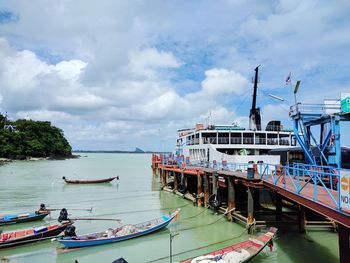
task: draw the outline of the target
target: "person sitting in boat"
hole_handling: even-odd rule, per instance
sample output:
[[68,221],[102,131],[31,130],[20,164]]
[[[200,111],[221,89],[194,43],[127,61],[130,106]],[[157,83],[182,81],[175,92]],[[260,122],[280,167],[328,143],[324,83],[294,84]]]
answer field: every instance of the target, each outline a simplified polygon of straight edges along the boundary
[[41,203],[43,204],[40,204],[40,208],[36,211],[34,212],[37,214],[47,213],[51,212],[47,209],[46,208],[45,204]]
[[60,222],[64,221],[69,221],[68,216],[68,212],[66,208],[62,208],[60,212],[60,214],[58,218],[58,222],[62,223]]

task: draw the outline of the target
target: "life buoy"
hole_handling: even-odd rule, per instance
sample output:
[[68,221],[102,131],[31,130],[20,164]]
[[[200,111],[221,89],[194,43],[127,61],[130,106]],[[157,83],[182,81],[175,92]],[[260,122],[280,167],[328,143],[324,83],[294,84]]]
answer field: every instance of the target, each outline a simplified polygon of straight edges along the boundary
[[221,198],[220,196],[216,194],[212,194],[209,198],[209,202],[208,200],[210,206],[215,209],[220,207],[221,203]]
[[187,191],[187,189],[185,185],[183,184],[178,184],[177,189],[177,191],[181,193],[181,194],[185,194]]

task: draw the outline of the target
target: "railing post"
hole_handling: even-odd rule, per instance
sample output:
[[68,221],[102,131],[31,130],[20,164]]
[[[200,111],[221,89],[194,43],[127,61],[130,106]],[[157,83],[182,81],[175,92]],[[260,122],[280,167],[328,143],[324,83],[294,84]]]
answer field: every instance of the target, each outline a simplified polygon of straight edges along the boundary
[[314,201],[317,201],[317,177],[315,172],[313,173],[314,181]]

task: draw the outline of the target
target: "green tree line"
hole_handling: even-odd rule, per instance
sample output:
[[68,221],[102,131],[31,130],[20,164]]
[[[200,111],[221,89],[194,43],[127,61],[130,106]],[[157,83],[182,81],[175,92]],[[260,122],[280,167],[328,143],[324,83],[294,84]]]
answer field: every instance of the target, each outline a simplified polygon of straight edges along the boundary
[[[26,157],[67,157],[71,156],[71,147],[65,137],[62,130],[54,126],[53,127],[49,121],[37,121],[20,119],[15,121],[10,121],[6,120],[6,117],[0,114],[0,157],[5,158],[18,159],[22,159]],[[11,129],[10,125],[16,129]]]

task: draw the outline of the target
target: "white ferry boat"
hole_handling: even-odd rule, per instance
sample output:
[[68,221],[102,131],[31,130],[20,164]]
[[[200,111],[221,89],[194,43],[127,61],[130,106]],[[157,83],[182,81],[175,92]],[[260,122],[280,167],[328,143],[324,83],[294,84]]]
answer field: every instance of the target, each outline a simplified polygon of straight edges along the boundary
[[270,121],[264,130],[261,129],[261,124],[260,109],[256,107],[257,88],[259,67],[256,67],[255,74],[252,107],[250,111],[249,124],[249,129],[242,128],[237,125],[207,125],[206,127],[200,123],[196,124],[194,128],[188,129],[178,130],[178,136],[175,149],[175,155],[183,157],[192,163],[203,162],[221,162],[223,161],[237,163],[259,163],[280,164],[280,155],[268,155],[268,152],[273,149],[290,148],[296,147],[296,139],[292,130],[284,129],[280,121]]

